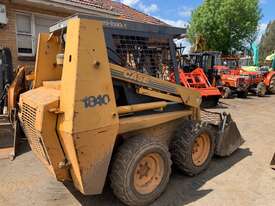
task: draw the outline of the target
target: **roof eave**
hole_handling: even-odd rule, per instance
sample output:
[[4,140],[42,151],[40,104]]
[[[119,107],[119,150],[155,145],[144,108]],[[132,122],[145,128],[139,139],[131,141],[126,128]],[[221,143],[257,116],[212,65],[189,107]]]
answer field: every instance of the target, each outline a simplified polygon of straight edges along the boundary
[[74,12],[90,14],[106,15],[113,16],[119,16],[120,14],[116,12],[108,10],[98,8],[91,6],[78,4],[78,3],[69,2],[64,0],[50,0],[46,1],[42,0],[11,0],[12,3],[22,4],[26,4],[30,3],[34,5],[40,5],[47,6],[50,8],[54,7],[59,8],[65,10],[74,11]]

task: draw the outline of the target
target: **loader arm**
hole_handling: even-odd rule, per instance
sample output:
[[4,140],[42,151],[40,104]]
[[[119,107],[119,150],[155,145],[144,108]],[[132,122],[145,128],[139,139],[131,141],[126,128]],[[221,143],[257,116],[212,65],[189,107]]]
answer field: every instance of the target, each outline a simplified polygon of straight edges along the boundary
[[149,75],[125,68],[122,67],[114,64],[110,64],[111,72],[113,78],[132,83],[140,87],[145,87],[159,91],[159,98],[161,98],[161,94],[164,93],[169,94],[172,96],[180,97],[182,101],[182,103],[192,107],[199,108],[199,107],[201,103],[201,97],[199,92],[197,91],[192,90],[173,83],[156,78]]

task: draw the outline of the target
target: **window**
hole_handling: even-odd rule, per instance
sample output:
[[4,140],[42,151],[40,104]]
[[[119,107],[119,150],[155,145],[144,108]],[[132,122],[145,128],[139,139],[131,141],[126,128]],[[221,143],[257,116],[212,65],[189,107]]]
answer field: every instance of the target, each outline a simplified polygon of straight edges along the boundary
[[34,55],[33,50],[33,41],[32,32],[33,34],[31,23],[31,15],[19,14],[16,15],[17,34],[17,44],[18,54],[25,54],[25,56],[32,56]]
[[31,14],[21,13],[17,13],[16,16],[16,24],[17,44],[17,48],[18,56],[25,57],[34,57],[36,52],[36,46],[39,33],[45,32],[49,32],[49,27],[56,23],[60,18],[56,17],[43,16]]

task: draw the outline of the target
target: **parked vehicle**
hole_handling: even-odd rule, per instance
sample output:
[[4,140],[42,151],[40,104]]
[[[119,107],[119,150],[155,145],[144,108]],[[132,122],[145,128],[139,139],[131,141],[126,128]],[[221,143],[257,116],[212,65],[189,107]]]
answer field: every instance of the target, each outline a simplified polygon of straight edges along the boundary
[[247,72],[252,75],[256,75],[260,74],[262,77],[262,81],[264,84],[266,88],[267,92],[272,93],[270,94],[275,94],[275,54],[273,54],[266,57],[266,61],[269,62],[269,65],[265,66],[253,66],[253,64],[251,64],[251,61],[248,56],[248,58],[240,58],[240,67]]
[[[178,51],[177,60],[178,58],[179,73],[179,77],[181,84],[182,85],[188,88],[192,88],[199,92],[201,92],[200,93],[202,97],[202,102],[201,106],[206,108],[209,107],[213,107],[217,106],[221,97],[221,93],[218,88],[212,85],[209,80],[208,77],[205,72],[204,69],[197,66],[197,62],[192,62],[192,60],[189,55],[184,55],[179,53]],[[175,80],[174,76],[171,76],[172,83],[176,81]]]
[[193,66],[185,68],[188,69],[188,68],[192,70],[196,68],[202,68],[207,77],[209,82],[212,87],[216,87],[220,91],[222,98],[228,98],[235,94],[236,94],[240,97],[246,97],[248,90],[248,85],[249,81],[248,81],[246,76],[244,76],[231,72],[230,68],[227,64],[226,66],[221,63],[221,52],[216,52],[209,51],[207,52],[193,53],[185,55],[185,59],[189,60]]

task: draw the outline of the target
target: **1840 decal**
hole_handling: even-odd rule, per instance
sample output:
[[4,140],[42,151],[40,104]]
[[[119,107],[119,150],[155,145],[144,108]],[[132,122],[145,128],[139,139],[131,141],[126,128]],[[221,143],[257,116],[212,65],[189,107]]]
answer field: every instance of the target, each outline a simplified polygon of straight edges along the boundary
[[110,102],[110,98],[109,95],[105,94],[107,95],[90,96],[87,96],[83,98],[82,102],[84,103],[84,107],[87,108],[93,108],[93,107],[106,105]]

